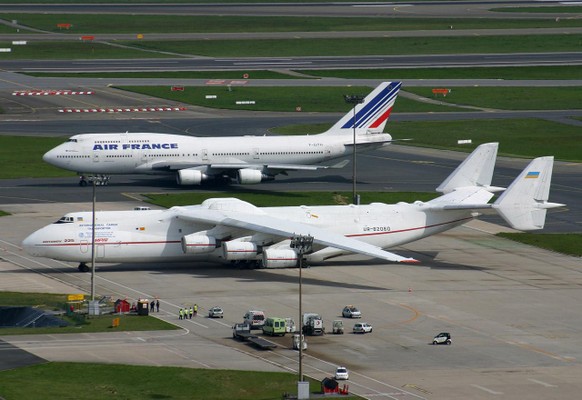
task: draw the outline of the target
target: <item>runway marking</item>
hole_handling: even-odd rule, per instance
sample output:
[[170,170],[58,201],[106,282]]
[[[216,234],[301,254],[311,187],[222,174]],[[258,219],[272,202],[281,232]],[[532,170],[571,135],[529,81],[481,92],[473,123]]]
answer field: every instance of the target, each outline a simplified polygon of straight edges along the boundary
[[484,387],[479,385],[473,384],[470,385],[472,386],[479,389],[494,395],[503,395],[503,392],[498,392]]
[[550,384],[536,379],[530,378],[527,379],[530,381],[539,384],[545,387],[557,387],[556,385]]

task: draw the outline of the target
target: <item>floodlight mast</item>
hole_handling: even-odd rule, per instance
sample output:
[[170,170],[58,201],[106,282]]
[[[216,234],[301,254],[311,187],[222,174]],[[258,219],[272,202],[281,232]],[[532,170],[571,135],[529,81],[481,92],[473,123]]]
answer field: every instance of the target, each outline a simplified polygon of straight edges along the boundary
[[353,188],[352,192],[353,204],[359,204],[359,200],[356,193],[356,109],[358,104],[362,104],[364,102],[365,96],[361,95],[344,95],[345,102],[349,104],[353,104],[353,145],[352,162]]
[[303,255],[311,251],[314,237],[310,235],[296,235],[294,234],[291,239],[290,247],[296,250],[298,255],[299,277],[299,382],[303,382],[303,370],[302,366],[303,354],[303,343],[304,339],[303,334],[302,303],[302,281]]

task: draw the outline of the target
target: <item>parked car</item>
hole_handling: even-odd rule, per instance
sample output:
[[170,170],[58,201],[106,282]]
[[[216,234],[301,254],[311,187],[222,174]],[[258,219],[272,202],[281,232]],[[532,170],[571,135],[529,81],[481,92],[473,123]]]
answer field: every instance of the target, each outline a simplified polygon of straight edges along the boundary
[[346,305],[342,311],[342,316],[346,318],[361,318],[361,311],[356,307],[352,305]]
[[356,323],[353,328],[353,333],[371,333],[372,331],[372,327],[370,324],[366,323]]
[[450,333],[446,332],[442,332],[435,336],[432,343],[434,345],[441,344],[445,344],[450,345],[452,342]]
[[223,318],[223,309],[220,307],[216,306],[209,309],[209,313],[208,314],[209,318]]
[[349,373],[347,368],[342,366],[338,366],[335,373],[335,379],[338,380],[349,380]]

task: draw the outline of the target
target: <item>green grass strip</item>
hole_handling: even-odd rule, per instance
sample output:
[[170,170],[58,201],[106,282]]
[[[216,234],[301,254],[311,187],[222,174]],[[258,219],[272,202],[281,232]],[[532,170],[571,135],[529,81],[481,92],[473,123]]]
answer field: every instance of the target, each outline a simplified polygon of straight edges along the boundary
[[[105,400],[117,399],[132,400],[157,399],[190,400],[195,399],[218,400],[228,399],[249,400],[269,400],[280,399],[283,393],[297,393],[297,375],[283,372],[266,372],[219,370],[170,367],[132,366],[112,364],[77,363],[55,362],[0,372],[0,391],[5,399],[24,399],[29,400],[62,399]],[[321,390],[319,382],[310,380],[310,388],[312,392]]]
[[41,42],[29,41],[27,45],[12,46],[10,42],[0,42],[0,47],[12,48],[12,52],[2,53],[2,59],[8,60],[19,59],[55,60],[72,59],[121,59],[144,58],[157,58],[178,57],[156,52],[145,52],[141,50],[129,48],[112,46],[107,44],[96,42],[73,41],[51,42]]
[[42,160],[42,156],[49,150],[65,141],[65,138],[14,136],[0,136],[0,179],[34,178],[45,177],[55,177],[74,176],[73,172],[67,171],[48,165]]
[[[142,34],[157,33],[180,33],[293,32],[398,31],[421,30],[450,30],[451,25],[456,29],[510,29],[576,27],[582,26],[580,19],[565,19],[558,24],[553,19],[499,19],[477,18],[387,18],[361,17],[346,17],[250,16],[213,16],[177,15],[111,14],[103,15],[63,13],[65,14],[55,14],[1,13],[0,18],[8,22],[17,21],[21,25],[50,32],[77,35],[86,33],[95,34],[107,33]],[[72,25],[69,29],[59,28],[58,24],[67,23]]]
[[483,36],[459,37],[411,37],[387,38],[295,39],[235,40],[202,40],[180,41],[120,41],[119,43],[139,48],[157,51],[167,51],[187,55],[195,55],[215,57],[271,57],[294,56],[403,55],[438,54],[509,53],[582,51],[582,34],[569,34],[567,35],[544,35],[498,36],[494,38]]
[[[352,107],[344,101],[344,94],[361,94],[366,95],[372,91],[373,87],[248,87],[234,86],[230,88],[223,86],[186,86],[183,91],[172,91],[170,86],[118,86],[117,88],[151,96],[193,105],[212,108],[240,110],[295,112],[298,106],[302,112],[348,112]],[[457,112],[466,110],[452,106],[429,104],[421,102],[410,100],[400,96],[396,102],[396,109],[400,112]],[[255,101],[255,104],[236,104],[237,101]],[[207,99],[206,95],[216,95],[217,98]]]
[[534,67],[477,67],[455,68],[410,68],[406,69],[398,68],[391,69],[331,70],[304,70],[298,71],[304,74],[316,77],[333,77],[349,79],[380,79],[391,80],[414,79],[474,79],[530,80],[533,79],[538,80],[547,79],[551,80],[570,79],[582,79],[582,68],[579,66],[546,66],[540,67],[536,66]]
[[[258,207],[294,206],[305,205],[313,206],[322,205],[343,205],[352,203],[352,192],[332,192],[324,191],[302,192],[283,192],[264,190],[238,190],[234,192],[228,186],[225,191],[207,192],[194,191],[175,194],[145,194],[149,202],[167,208],[177,206],[201,204],[205,200],[212,198],[220,198],[235,197],[241,200],[246,201]],[[361,196],[361,204],[366,204],[374,202],[380,202],[388,204],[402,201],[411,203],[417,200],[427,201],[437,197],[439,193],[405,192],[358,192]]]
[[[490,142],[500,142],[499,155],[514,156],[530,158],[549,155],[553,155],[560,160],[578,162],[582,162],[582,154],[580,150],[580,144],[582,140],[582,131],[578,126],[562,124],[544,120],[532,118],[533,119],[488,120],[415,122],[392,122],[388,124],[388,130],[394,138],[412,138],[411,142],[402,142],[407,145],[456,150],[469,152],[480,144]],[[458,145],[456,140],[471,139],[472,145]]]
[[[298,79],[298,77],[293,75],[266,70],[260,71],[253,70],[249,71],[240,70],[242,71],[174,71],[152,72],[106,72],[100,73],[96,72],[78,73],[30,73],[26,73],[26,75],[38,77],[61,77],[84,78],[90,77],[103,78],[152,78],[175,79],[207,79],[212,80],[229,79],[233,80],[246,79]],[[302,75],[301,79],[306,79]]]
[[498,236],[522,243],[549,250],[578,257],[582,257],[582,248],[580,245],[582,242],[582,233],[564,234],[521,233],[520,233],[499,233],[495,236]]
[[555,110],[582,109],[582,87],[570,86],[566,87],[466,87],[452,88],[450,93],[445,97],[441,96],[435,97],[430,87],[405,87],[404,90],[429,98],[437,98],[441,101],[453,105],[468,105],[482,108],[506,110]]

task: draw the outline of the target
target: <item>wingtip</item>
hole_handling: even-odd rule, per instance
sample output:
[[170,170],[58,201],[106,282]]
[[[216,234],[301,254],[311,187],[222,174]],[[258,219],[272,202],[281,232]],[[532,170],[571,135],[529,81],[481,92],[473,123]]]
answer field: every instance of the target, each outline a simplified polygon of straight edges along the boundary
[[404,259],[399,262],[406,263],[414,264],[416,263],[420,263],[420,261],[413,258],[406,258],[408,259]]

